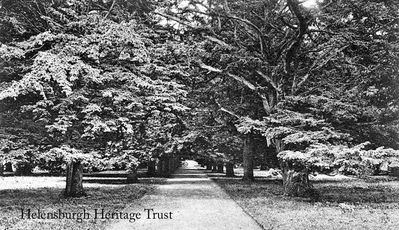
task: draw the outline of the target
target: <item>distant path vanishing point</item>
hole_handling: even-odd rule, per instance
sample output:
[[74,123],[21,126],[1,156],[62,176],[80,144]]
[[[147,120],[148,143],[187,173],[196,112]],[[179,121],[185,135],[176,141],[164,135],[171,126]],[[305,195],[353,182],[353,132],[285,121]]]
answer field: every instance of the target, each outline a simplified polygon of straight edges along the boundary
[[[142,198],[128,205],[123,212],[127,213],[136,212],[141,212],[141,219],[131,223],[127,220],[121,220],[110,225],[107,229],[114,230],[123,230],[131,229],[144,230],[148,229],[161,230],[226,230],[244,229],[247,230],[261,230],[262,228],[249,216],[214,182],[206,175],[203,169],[198,169],[196,161],[186,161],[182,168],[178,169],[167,181],[152,193],[146,195]],[[149,211],[144,211],[144,209],[154,209],[154,212],[171,214],[172,219],[147,219]]]

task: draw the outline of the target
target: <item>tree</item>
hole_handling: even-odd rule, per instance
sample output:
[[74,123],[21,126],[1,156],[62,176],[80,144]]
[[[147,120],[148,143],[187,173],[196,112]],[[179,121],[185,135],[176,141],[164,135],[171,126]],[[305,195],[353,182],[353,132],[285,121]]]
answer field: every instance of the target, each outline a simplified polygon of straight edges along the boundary
[[399,151],[388,148],[388,149],[381,147],[374,150],[369,150],[365,149],[365,146],[371,143],[363,143],[350,148],[346,146],[336,145],[315,144],[300,152],[296,152],[288,150],[283,151],[279,153],[279,156],[281,163],[285,169],[292,173],[285,174],[292,179],[285,179],[284,182],[292,182],[284,184],[284,190],[285,194],[293,196],[313,196],[316,194],[307,176],[309,173],[316,172],[330,172],[334,170],[347,171],[351,171],[358,175],[364,175],[368,169],[375,170],[385,163],[390,164],[397,164],[399,155]]
[[[238,83],[245,89],[244,98],[255,98],[252,109],[241,113],[235,97],[227,97],[233,105],[219,103],[220,110],[237,117],[237,121],[249,121],[244,117],[249,116],[255,125],[262,122],[285,106],[277,106],[295,98],[299,105],[304,101],[334,102],[323,104],[323,110],[307,111],[300,107],[290,107],[294,112],[307,113],[311,112],[315,119],[326,119],[335,129],[351,133],[357,143],[378,135],[389,136],[390,145],[396,145],[393,140],[397,133],[393,131],[397,124],[397,119],[393,118],[397,107],[396,103],[398,96],[397,86],[398,82],[397,75],[398,58],[394,55],[397,51],[397,38],[393,34],[397,33],[398,4],[393,1],[350,1],[322,2],[312,8],[307,8],[299,1],[284,0],[280,1],[213,1],[209,5],[203,2],[193,1],[185,7],[162,12],[164,17],[177,22],[189,33],[201,32],[205,40],[203,48],[204,54],[198,65],[213,76],[214,81],[221,79]],[[244,162],[252,162],[253,133],[250,129],[245,139]],[[381,105],[388,114],[387,120],[383,121],[378,117],[384,114],[375,102],[383,98],[387,99]],[[381,127],[390,122],[389,128],[363,132],[371,122],[374,127]],[[251,179],[251,164],[247,163],[247,177]],[[199,18],[194,24],[184,18]],[[274,147],[279,151],[284,150],[278,145]],[[384,142],[379,137],[377,146]],[[350,115],[352,111],[356,111],[355,115]]]
[[[92,7],[86,3],[75,2],[66,10],[47,5],[47,10],[58,9],[56,16],[68,18],[62,25],[54,26],[54,31],[45,31],[22,41],[2,44],[0,51],[2,65],[23,71],[16,73],[5,73],[6,78],[3,82],[0,97],[2,105],[2,116],[12,120],[12,115],[23,116],[28,122],[38,124],[39,130],[28,130],[35,135],[38,131],[44,139],[34,144],[51,153],[58,152],[68,164],[66,196],[79,196],[84,194],[82,183],[82,161],[96,156],[106,160],[117,159],[127,162],[127,167],[131,173],[128,179],[136,180],[135,172],[139,163],[148,159],[149,142],[142,145],[146,133],[145,126],[155,114],[163,114],[170,126],[168,135],[173,135],[175,124],[181,123],[178,117],[188,109],[180,103],[185,96],[186,92],[176,79],[185,76],[185,68],[173,56],[178,56],[177,51],[171,48],[176,45],[172,40],[167,43],[159,37],[155,27],[150,27],[133,19],[116,21],[108,19],[109,11],[105,16],[98,12],[88,12],[79,7]],[[150,128],[161,127],[165,123],[150,124]],[[8,125],[18,124],[16,119]]]

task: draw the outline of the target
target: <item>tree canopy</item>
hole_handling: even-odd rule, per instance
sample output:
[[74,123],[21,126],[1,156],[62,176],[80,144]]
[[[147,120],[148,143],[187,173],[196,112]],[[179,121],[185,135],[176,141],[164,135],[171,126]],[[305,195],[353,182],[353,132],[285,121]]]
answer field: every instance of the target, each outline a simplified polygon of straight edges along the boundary
[[[136,166],[153,155],[162,155],[167,144],[173,137],[181,132],[183,123],[180,117],[189,109],[182,104],[187,93],[185,86],[179,83],[180,79],[185,78],[187,74],[187,67],[180,61],[181,45],[172,39],[164,40],[165,32],[153,25],[144,23],[140,17],[126,19],[112,20],[110,16],[92,9],[88,12],[79,7],[91,5],[78,2],[73,2],[68,5],[42,5],[50,15],[46,20],[55,21],[65,19],[57,24],[52,24],[40,31],[33,30],[34,35],[22,41],[11,41],[0,45],[0,55],[4,69],[1,80],[2,134],[9,146],[2,148],[5,155],[12,149],[30,149],[32,143],[39,152],[48,151],[50,156],[81,151],[90,155]],[[7,6],[2,6],[11,11],[15,5],[11,3]],[[27,143],[17,145],[23,136]],[[22,17],[26,12],[12,12]]]
[[[0,5],[0,29],[10,33],[0,33],[0,93],[1,117],[0,130],[2,155],[23,161],[35,159],[43,165],[52,165],[76,155],[78,159],[100,160],[98,165],[133,168],[154,158],[170,155],[184,154],[218,162],[243,162],[247,173],[253,170],[252,157],[263,159],[261,153],[280,159],[281,167],[287,166],[285,178],[299,161],[303,170],[322,165],[348,164],[335,154],[340,151],[358,153],[356,160],[377,162],[384,154],[393,159],[399,146],[399,125],[398,32],[399,4],[395,1],[364,0],[332,1],[320,1],[313,6],[297,0],[203,1],[134,1],[130,0],[96,1],[4,1]],[[367,141],[371,143],[362,151],[358,145]]]

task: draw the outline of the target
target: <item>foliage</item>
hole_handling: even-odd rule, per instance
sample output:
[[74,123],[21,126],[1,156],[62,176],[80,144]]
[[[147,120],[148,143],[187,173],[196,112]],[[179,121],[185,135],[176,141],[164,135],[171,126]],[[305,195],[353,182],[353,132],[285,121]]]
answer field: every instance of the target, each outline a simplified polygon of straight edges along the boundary
[[[157,30],[135,19],[121,20],[110,20],[100,12],[82,10],[81,6],[93,7],[88,3],[76,1],[71,3],[65,10],[63,3],[56,9],[70,15],[57,29],[38,31],[36,35],[24,40],[1,45],[0,54],[1,64],[10,69],[20,69],[20,72],[5,72],[6,79],[2,80],[0,97],[3,117],[10,121],[6,126],[17,127],[26,132],[43,137],[34,143],[44,154],[39,157],[42,164],[58,164],[66,160],[77,159],[82,160],[79,156],[84,153],[94,157],[101,157],[103,161],[117,160],[130,167],[135,167],[155,153],[158,144],[164,145],[182,130],[180,116],[189,109],[182,104],[186,95],[186,90],[178,81],[186,76],[187,68],[180,63],[176,40],[164,41],[159,35]],[[18,124],[21,117],[29,124],[37,124],[38,130],[29,130]],[[5,138],[11,138],[9,129],[3,129]],[[50,11],[56,6],[44,5]]]
[[[329,145],[321,144],[313,145],[301,152],[297,152],[288,150],[280,152],[278,156],[281,162],[284,166],[298,171],[317,172],[331,172],[336,171],[347,174],[364,175],[366,170],[370,170],[371,176],[381,172],[381,167],[384,165],[388,166],[389,165],[399,163],[399,151],[388,148],[381,147],[376,149],[365,149],[370,143],[367,142],[353,147],[349,147],[341,145]],[[387,171],[388,167],[384,170]]]
[[1,135],[11,142],[21,139],[45,152],[65,145],[101,158],[102,166],[132,167],[152,157],[185,152],[212,159],[236,159],[242,142],[239,138],[255,134],[277,150],[292,150],[301,158],[310,156],[300,152],[319,144],[352,146],[369,140],[374,148],[382,146],[398,148],[399,100],[397,23],[399,4],[394,1],[322,1],[310,8],[298,0],[257,1],[163,1],[159,2],[120,0],[110,1],[27,1],[25,5],[19,1],[2,1],[0,28],[10,28],[10,33],[1,36],[0,57],[0,75]]
[[278,141],[279,148],[297,150],[304,149],[312,144],[321,143],[337,143],[348,140],[349,136],[334,130],[334,128],[330,124],[307,113],[300,113],[287,110],[280,110],[277,112],[272,114],[268,117],[266,117],[262,120],[253,120],[247,117],[240,120],[237,126],[237,131],[244,134],[251,133],[264,137],[267,141],[268,145],[274,144],[276,145]]
[[79,161],[85,165],[89,165],[93,161],[95,157],[99,157],[94,154],[86,154],[81,150],[76,149],[66,145],[61,146],[52,148],[46,152],[42,153],[38,156],[39,166],[43,169],[48,170],[52,174],[58,174],[64,172],[66,168],[66,162],[75,161]]
[[282,108],[301,113],[311,113],[316,120],[323,119],[339,131],[351,134],[355,142],[373,141],[375,147],[383,145],[397,148],[397,110],[398,86],[397,69],[399,58],[394,54],[398,52],[397,33],[398,4],[392,1],[356,1],[320,2],[309,9],[299,1],[214,1],[210,2],[191,1],[185,4],[177,4],[162,12],[163,17],[178,24],[185,34],[197,34],[199,29],[203,35],[201,62],[197,63],[203,70],[203,81],[209,83],[205,88],[210,95],[208,100],[222,111],[229,111],[230,115],[235,114],[242,117],[241,133],[248,133],[253,125],[246,125],[245,117],[252,119],[252,124],[256,126],[255,120],[261,121],[273,113],[279,113],[279,105],[283,104]]

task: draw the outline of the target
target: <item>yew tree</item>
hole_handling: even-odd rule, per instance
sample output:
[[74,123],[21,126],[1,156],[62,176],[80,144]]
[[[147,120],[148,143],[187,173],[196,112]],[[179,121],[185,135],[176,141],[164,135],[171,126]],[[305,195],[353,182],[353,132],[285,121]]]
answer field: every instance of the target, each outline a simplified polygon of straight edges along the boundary
[[[166,19],[175,22],[184,32],[188,40],[199,36],[203,38],[201,60],[196,62],[210,83],[218,87],[232,85],[229,90],[217,94],[210,101],[222,111],[236,119],[238,127],[245,127],[244,156],[245,178],[253,179],[252,167],[254,143],[253,139],[259,134],[250,127],[264,124],[263,130],[269,130],[268,120],[288,110],[307,119],[324,122],[324,127],[338,133],[348,133],[352,137],[346,140],[349,145],[370,140],[375,147],[382,145],[397,147],[398,77],[397,37],[398,27],[398,1],[320,1],[314,4],[295,0],[280,0],[256,1],[187,1],[158,14]],[[268,141],[278,152],[284,150],[284,137],[275,136]],[[321,130],[308,133],[317,140],[324,140]],[[253,109],[240,110],[242,103]],[[234,93],[238,88],[243,93]],[[294,148],[302,149],[302,144]],[[282,126],[289,128],[289,124]]]
[[[175,56],[179,56],[176,43],[173,39],[165,40],[156,23],[145,23],[141,17],[123,10],[124,4],[115,1],[111,4],[100,5],[87,1],[54,2],[40,5],[44,9],[38,9],[39,17],[47,30],[34,31],[35,35],[21,31],[22,35],[16,40],[10,39],[0,45],[0,53],[1,64],[5,69],[2,73],[0,97],[2,117],[11,123],[2,124],[2,134],[12,142],[13,135],[20,137],[23,133],[10,133],[16,128],[41,136],[40,140],[28,139],[29,143],[41,148],[41,152],[50,158],[61,157],[67,164],[67,177],[66,196],[80,196],[85,194],[82,184],[82,164],[97,159],[125,162],[130,173],[127,180],[136,181],[137,177],[135,173],[139,164],[148,160],[156,147],[155,142],[161,145],[170,140],[172,136],[180,132],[181,120],[179,116],[189,109],[181,104],[186,94],[183,85],[178,83],[178,79],[184,77],[186,69]],[[3,9],[8,13],[16,6],[11,3],[8,7],[3,2]],[[37,127],[24,126],[24,121]],[[1,26],[10,25],[5,23]]]

